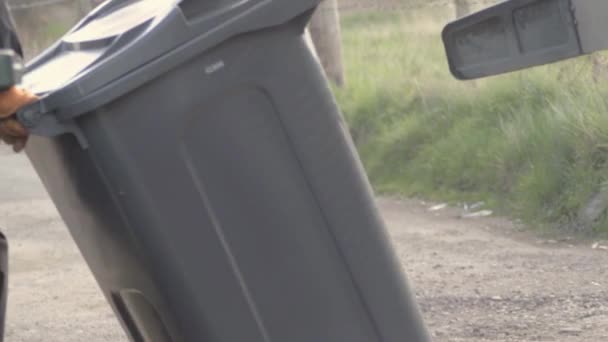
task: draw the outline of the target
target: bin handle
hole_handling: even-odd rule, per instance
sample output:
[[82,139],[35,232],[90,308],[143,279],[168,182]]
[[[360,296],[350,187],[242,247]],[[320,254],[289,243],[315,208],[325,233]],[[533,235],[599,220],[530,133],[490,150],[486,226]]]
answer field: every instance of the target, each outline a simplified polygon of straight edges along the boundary
[[55,137],[66,134],[71,134],[76,137],[77,141],[83,149],[87,149],[89,145],[80,127],[77,126],[73,119],[62,121],[58,119],[54,112],[50,112],[46,111],[43,101],[39,100],[22,108],[16,113],[17,120],[27,129],[30,134],[46,137]]

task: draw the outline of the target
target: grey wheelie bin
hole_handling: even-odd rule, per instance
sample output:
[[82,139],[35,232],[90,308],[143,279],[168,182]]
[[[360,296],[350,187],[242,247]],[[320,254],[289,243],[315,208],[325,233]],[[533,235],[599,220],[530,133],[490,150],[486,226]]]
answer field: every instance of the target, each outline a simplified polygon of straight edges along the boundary
[[56,44],[29,65],[25,83],[44,97],[17,115],[33,134],[26,151],[108,300],[132,340],[151,342],[416,342],[428,340],[416,306],[386,236],[385,229],[372,200],[371,191],[343,121],[321,71],[304,42],[303,29],[319,0],[147,0],[139,1],[109,1],[88,16]]

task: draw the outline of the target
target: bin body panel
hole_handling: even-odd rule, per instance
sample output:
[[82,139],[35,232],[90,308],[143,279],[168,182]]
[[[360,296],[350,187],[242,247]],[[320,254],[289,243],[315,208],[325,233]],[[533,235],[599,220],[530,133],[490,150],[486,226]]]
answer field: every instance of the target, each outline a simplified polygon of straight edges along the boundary
[[301,29],[283,26],[236,36],[165,74],[76,120],[90,147],[82,150],[74,136],[32,139],[27,152],[105,294],[133,341],[284,342],[378,342],[427,341],[426,334],[372,199],[370,188],[336,105],[320,69],[303,40]]

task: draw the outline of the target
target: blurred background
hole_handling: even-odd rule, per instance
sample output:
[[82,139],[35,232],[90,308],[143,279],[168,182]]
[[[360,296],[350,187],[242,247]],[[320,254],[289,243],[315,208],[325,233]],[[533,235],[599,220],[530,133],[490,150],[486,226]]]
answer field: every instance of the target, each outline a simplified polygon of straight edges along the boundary
[[98,0],[8,0],[9,5],[17,26],[20,37],[24,46],[26,57],[28,60],[40,53],[68,30],[92,9],[104,1]]
[[[490,0],[325,0],[315,15],[310,30],[319,55],[330,79],[334,81],[336,94],[375,188],[379,193],[437,200],[458,204],[483,201],[489,209],[539,226],[586,234],[602,234],[608,232],[608,182],[608,109],[604,94],[608,72],[608,60],[600,54],[512,74],[471,82],[456,81],[449,73],[440,35],[443,26],[449,21],[496,2]],[[11,5],[28,59],[41,52],[101,1],[97,0],[10,0]]]

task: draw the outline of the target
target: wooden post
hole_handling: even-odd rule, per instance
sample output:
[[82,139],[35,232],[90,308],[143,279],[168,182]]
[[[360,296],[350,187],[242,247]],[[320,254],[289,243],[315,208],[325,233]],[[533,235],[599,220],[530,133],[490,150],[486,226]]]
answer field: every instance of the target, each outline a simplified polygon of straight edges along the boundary
[[465,16],[471,13],[471,7],[468,1],[469,0],[454,0],[455,11],[456,13],[456,18],[460,18]]
[[310,34],[314,43],[318,56],[328,78],[339,86],[343,86],[345,81],[343,63],[341,35],[340,23],[337,0],[324,0],[319,6],[312,18],[309,28]]

